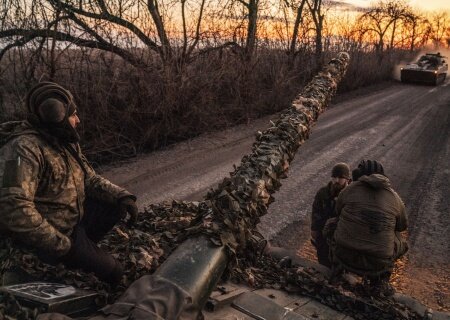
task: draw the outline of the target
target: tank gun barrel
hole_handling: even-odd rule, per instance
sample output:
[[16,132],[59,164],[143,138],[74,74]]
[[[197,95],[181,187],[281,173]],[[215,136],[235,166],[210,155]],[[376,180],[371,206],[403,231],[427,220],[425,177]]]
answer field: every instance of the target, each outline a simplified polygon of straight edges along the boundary
[[345,73],[350,59],[348,53],[340,53],[336,58],[331,60],[304,88],[300,94],[295,98],[291,106],[281,113],[279,119],[263,132],[258,132],[255,142],[252,147],[252,152],[242,158],[241,163],[216,189],[207,195],[214,212],[214,218],[220,227],[222,236],[222,242],[235,250],[245,249],[246,240],[251,236],[250,230],[256,227],[260,217],[266,214],[269,204],[274,200],[272,196],[281,186],[280,180],[287,177],[288,168],[298,149],[308,138],[312,127],[327,106],[338,85]]

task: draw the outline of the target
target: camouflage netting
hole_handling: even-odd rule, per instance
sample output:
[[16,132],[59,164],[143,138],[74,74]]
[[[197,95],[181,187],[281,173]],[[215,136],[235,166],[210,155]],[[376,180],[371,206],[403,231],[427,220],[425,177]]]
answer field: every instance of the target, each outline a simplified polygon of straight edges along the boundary
[[[150,206],[141,216],[135,229],[129,229],[124,225],[120,225],[113,230],[101,244],[112,253],[124,264],[126,272],[121,285],[113,289],[90,274],[74,271],[69,271],[60,266],[54,267],[42,263],[32,255],[9,247],[9,243],[3,241],[0,253],[3,268],[14,265],[22,268],[40,280],[70,284],[76,287],[98,291],[100,296],[97,302],[99,306],[115,301],[134,280],[146,274],[153,273],[166,258],[183,240],[207,226],[211,216],[211,211],[204,202],[197,203],[175,202]],[[403,306],[390,300],[368,297],[360,287],[346,287],[330,285],[324,275],[312,269],[306,268],[281,268],[273,258],[263,255],[251,245],[247,250],[238,255],[237,263],[231,273],[231,281],[245,283],[256,288],[269,287],[309,296],[356,319],[419,319],[419,317]],[[40,311],[23,308],[10,296],[0,296],[0,320],[7,315],[12,319],[34,319]]]
[[232,279],[237,282],[251,284],[257,288],[271,288],[284,290],[290,293],[297,294],[309,297],[321,303],[356,319],[367,320],[390,319],[424,319],[420,315],[403,305],[396,302],[390,298],[381,298],[368,295],[367,290],[361,284],[355,285],[351,285],[342,280],[339,284],[330,284],[326,276],[312,268],[301,267],[284,268],[279,265],[279,262],[269,256],[263,256],[257,261],[251,265],[247,263],[245,269],[242,265],[235,268]]
[[[330,285],[322,275],[311,269],[300,268],[290,269],[280,268],[272,258],[260,255],[255,248],[258,243],[255,228],[261,216],[267,213],[268,206],[274,200],[272,194],[278,189],[298,148],[308,137],[311,128],[335,91],[348,65],[349,55],[342,53],[327,65],[305,88],[292,104],[268,130],[259,132],[251,154],[244,157],[239,167],[214,190],[207,194],[205,202],[175,202],[149,206],[142,214],[133,230],[120,223],[100,244],[123,263],[126,271],[120,285],[113,289],[91,275],[76,271],[69,271],[59,266],[51,266],[41,263],[34,255],[11,247],[9,240],[0,241],[0,272],[19,267],[37,279],[69,284],[80,288],[93,289],[100,293],[99,305],[112,302],[136,279],[143,275],[153,273],[174,249],[185,239],[199,233],[208,234],[213,243],[226,245],[232,256],[228,271],[233,280],[247,283],[255,287],[276,287],[310,296],[331,307],[359,319],[418,319],[417,315],[390,300],[367,299],[357,292]],[[21,307],[10,296],[0,296],[0,318],[34,319],[39,310],[30,310]]]

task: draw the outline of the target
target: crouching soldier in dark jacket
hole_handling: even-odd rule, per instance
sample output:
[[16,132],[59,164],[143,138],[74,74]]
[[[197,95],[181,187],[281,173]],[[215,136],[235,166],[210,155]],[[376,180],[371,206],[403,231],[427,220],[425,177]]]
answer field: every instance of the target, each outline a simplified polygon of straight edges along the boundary
[[339,216],[331,250],[334,271],[341,269],[347,270],[366,277],[370,280],[371,286],[377,294],[390,295],[393,291],[389,284],[389,280],[395,260],[407,252],[408,247],[406,242],[399,233],[407,229],[407,220],[404,205],[400,197],[392,188],[389,179],[385,176],[382,165],[376,161],[367,160],[361,162],[356,173],[358,181],[354,182],[340,193],[336,205],[336,210]]
[[126,190],[113,184],[106,179],[96,174],[82,153],[78,144],[79,138],[76,128],[80,122],[74,100],[70,92],[55,83],[43,82],[34,87],[27,96],[27,106],[29,113],[27,121],[10,122],[0,125],[0,227],[1,237],[11,237],[17,246],[23,247],[35,253],[45,262],[53,264],[62,263],[69,268],[93,272],[102,280],[116,284],[122,276],[122,266],[109,254],[95,245],[118,221],[129,213],[133,220],[137,218],[136,198]]
[[344,163],[338,163],[333,168],[331,174],[331,181],[325,186],[318,190],[315,196],[312,208],[311,227],[311,236],[313,245],[316,247],[317,252],[317,256],[319,263],[328,267],[331,267],[331,263],[329,259],[329,246],[323,232],[327,220],[335,216],[335,206],[336,200],[339,194],[348,184],[350,180],[350,170],[348,165]]

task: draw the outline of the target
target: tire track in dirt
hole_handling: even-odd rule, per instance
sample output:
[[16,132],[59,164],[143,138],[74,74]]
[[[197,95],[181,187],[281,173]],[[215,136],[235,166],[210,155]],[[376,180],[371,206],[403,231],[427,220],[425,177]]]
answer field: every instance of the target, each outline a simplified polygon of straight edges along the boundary
[[[255,132],[247,126],[238,126],[238,127],[204,137],[200,137],[177,145],[170,149],[151,154],[117,168],[106,168],[102,170],[104,175],[116,183],[125,187],[138,196],[138,205],[142,208],[150,204],[173,199],[187,199],[198,200],[204,195],[206,189],[212,182],[229,175],[233,163],[238,163],[243,155],[249,152],[254,139]],[[260,119],[255,122],[264,128],[268,119]],[[230,132],[234,134],[233,139],[229,139]],[[193,199],[190,194],[200,194]]]
[[125,187],[129,187],[133,185],[138,184],[147,179],[153,179],[181,168],[187,164],[185,163],[191,163],[195,161],[204,160],[207,158],[209,153],[214,154],[214,157],[218,157],[217,152],[233,152],[229,149],[234,149],[238,145],[244,144],[248,140],[253,140],[253,133],[252,135],[248,135],[235,141],[230,142],[222,144],[219,144],[205,150],[195,152],[181,158],[177,159],[172,163],[156,168],[151,168],[127,181],[122,185]]
[[449,191],[449,152],[450,120],[449,116],[450,104],[450,91],[446,90],[446,95],[439,95],[430,108],[429,112],[423,120],[422,128],[414,135],[415,139],[408,144],[409,148],[403,150],[398,156],[399,161],[404,160],[408,165],[399,168],[398,179],[400,191],[404,194],[409,220],[409,241],[410,249],[406,257],[398,263],[401,267],[396,277],[395,285],[398,290],[418,298],[425,304],[442,311],[450,311],[450,294],[448,286],[450,275],[449,271],[450,263],[450,218],[448,211],[450,206]]

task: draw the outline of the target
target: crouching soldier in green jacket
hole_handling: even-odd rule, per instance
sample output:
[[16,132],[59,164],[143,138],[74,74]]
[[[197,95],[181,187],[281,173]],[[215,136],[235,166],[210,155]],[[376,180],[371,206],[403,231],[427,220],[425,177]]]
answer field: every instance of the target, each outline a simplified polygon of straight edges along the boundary
[[72,94],[67,90],[55,83],[44,82],[35,86],[28,94],[26,101],[29,115],[26,121],[8,122],[0,125],[0,237],[11,237],[15,245],[35,253],[42,261],[52,264],[63,263],[68,269],[81,269],[87,272],[92,272],[102,280],[114,284],[120,281],[123,272],[122,267],[111,255],[99,248],[96,244],[118,221],[129,213],[132,221],[136,219],[138,212],[135,202],[135,196],[95,173],[82,153],[78,144],[79,138],[76,128],[80,122]]
[[368,278],[375,294],[390,295],[393,291],[389,284],[389,280],[395,260],[405,254],[408,248],[407,244],[399,233],[407,229],[407,220],[404,204],[399,196],[393,189],[389,180],[385,175],[382,165],[376,161],[368,160],[363,160],[352,174],[358,179],[342,191],[339,196],[336,203],[336,210],[339,218],[331,247],[333,270],[335,274],[343,270],[347,270]]

